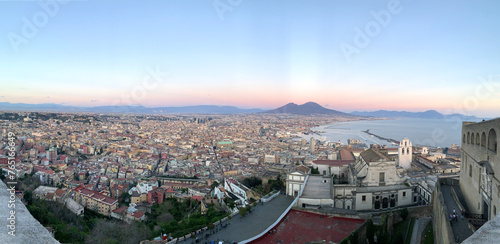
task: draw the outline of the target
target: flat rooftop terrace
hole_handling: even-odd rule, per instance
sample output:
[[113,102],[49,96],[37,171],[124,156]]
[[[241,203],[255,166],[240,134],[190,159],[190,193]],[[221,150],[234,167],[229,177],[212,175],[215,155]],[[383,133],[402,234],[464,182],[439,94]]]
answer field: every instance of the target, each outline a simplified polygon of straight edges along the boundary
[[322,199],[331,198],[332,189],[331,189],[333,185],[332,186],[331,178],[327,177],[310,175],[304,189],[303,193],[301,197],[303,198],[318,199]]

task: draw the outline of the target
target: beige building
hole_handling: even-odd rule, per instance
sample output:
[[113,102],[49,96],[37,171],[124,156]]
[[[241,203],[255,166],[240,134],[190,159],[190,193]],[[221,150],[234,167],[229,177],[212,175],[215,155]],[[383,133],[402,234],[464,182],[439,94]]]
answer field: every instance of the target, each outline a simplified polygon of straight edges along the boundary
[[497,135],[500,131],[500,118],[477,123],[471,122],[463,122],[462,129],[462,162],[460,174],[460,187],[464,196],[469,209],[473,213],[483,215],[483,219],[488,220],[493,218],[500,210],[500,183],[499,178],[495,173],[500,171],[500,157],[498,154],[498,140]]
[[78,203],[87,208],[96,211],[101,214],[108,216],[110,216],[111,212],[117,208],[118,204],[118,200],[101,194],[92,190],[87,189],[82,187],[79,187],[74,190],[75,194],[74,200]]

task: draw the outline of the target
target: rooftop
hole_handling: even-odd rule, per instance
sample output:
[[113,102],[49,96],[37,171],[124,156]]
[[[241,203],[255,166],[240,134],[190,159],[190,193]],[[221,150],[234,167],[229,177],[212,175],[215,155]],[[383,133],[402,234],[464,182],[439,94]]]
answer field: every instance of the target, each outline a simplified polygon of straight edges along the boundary
[[352,160],[314,160],[312,163],[319,165],[327,165],[335,167],[344,166],[348,165],[354,161]]
[[320,176],[314,175],[310,175],[305,186],[303,193],[301,197],[302,198],[322,199],[331,198],[331,192],[332,185],[331,178],[327,177]]
[[361,219],[353,219],[337,217],[333,217],[295,210],[291,210],[281,223],[275,228],[276,232],[271,234],[264,235],[263,238],[257,240],[251,243],[306,243],[314,241],[321,241],[325,240],[327,244],[330,242],[339,243],[365,222]]
[[340,156],[341,160],[349,160],[354,161],[355,159],[351,151],[348,150],[344,148],[340,150]]
[[360,154],[360,155],[367,163],[379,161],[385,161],[389,159],[383,155],[379,152],[375,150],[371,149],[368,149]]

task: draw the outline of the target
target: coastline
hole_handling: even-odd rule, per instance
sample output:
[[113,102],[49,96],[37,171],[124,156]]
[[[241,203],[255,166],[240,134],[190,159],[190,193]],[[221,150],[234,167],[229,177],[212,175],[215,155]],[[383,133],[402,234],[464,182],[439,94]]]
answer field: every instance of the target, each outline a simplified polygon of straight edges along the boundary
[[[315,127],[309,128],[316,133],[299,136],[308,140],[312,137],[319,140],[326,140],[332,142],[339,142],[347,146],[347,139],[358,139],[367,145],[372,144],[378,144],[390,147],[396,146],[399,141],[405,137],[409,138],[413,145],[418,146],[426,146],[432,148],[440,148],[449,147],[454,144],[460,145],[460,131],[461,127],[458,127],[446,120],[436,119],[391,118],[382,118],[384,119],[342,121],[325,124]],[[365,132],[367,129],[373,136]]]

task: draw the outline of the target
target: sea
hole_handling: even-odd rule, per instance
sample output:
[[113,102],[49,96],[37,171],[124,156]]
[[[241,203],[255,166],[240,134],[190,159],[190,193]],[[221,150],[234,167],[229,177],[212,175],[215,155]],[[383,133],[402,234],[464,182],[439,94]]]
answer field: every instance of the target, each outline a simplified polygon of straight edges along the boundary
[[309,140],[312,137],[321,141],[340,142],[347,145],[347,139],[358,139],[363,143],[367,145],[374,144],[385,145],[389,147],[397,147],[397,145],[388,141],[379,139],[375,136],[371,136],[363,131],[369,130],[369,132],[378,136],[395,140],[400,141],[404,138],[408,138],[412,143],[412,145],[425,146],[432,148],[442,148],[449,147],[453,144],[460,145],[462,121],[453,119],[427,119],[402,118],[398,119],[361,121],[342,122],[311,128],[318,133],[310,135],[302,135],[301,137]]

